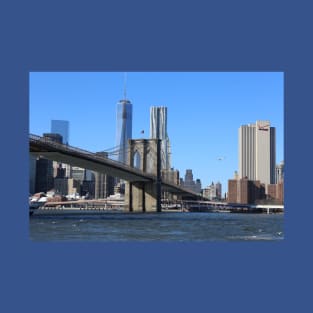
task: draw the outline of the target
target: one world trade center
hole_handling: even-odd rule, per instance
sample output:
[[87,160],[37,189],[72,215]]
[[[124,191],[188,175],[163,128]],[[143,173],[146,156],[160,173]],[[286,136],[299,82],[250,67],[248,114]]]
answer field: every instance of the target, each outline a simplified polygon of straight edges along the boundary
[[128,140],[132,138],[132,103],[128,100],[127,100],[125,95],[125,98],[117,103],[117,115],[116,144],[118,149],[117,160],[118,161],[126,164],[127,160],[128,146]]

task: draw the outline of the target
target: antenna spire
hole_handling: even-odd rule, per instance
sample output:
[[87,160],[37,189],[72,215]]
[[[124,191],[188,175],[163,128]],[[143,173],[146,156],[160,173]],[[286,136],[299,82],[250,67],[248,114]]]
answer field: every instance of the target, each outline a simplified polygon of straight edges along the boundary
[[126,94],[127,96],[126,89],[127,78],[127,74],[125,71],[124,74],[124,100],[126,100]]

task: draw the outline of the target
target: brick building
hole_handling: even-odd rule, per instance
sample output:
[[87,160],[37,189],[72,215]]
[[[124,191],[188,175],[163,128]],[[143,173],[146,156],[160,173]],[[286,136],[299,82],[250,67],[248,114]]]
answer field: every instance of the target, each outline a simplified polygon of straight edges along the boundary
[[249,204],[254,204],[257,200],[264,199],[265,195],[265,189],[264,185],[260,183],[260,181],[249,180],[247,177],[239,179],[233,179],[228,181],[228,203]]

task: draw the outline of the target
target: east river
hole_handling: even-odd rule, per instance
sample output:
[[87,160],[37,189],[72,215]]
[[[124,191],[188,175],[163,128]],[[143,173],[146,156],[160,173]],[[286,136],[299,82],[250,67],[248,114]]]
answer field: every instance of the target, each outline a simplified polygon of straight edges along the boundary
[[127,241],[176,241],[178,242],[187,241],[263,241],[268,240],[273,241],[282,240],[284,237],[284,214],[278,214],[225,213],[203,213],[177,212],[173,213],[166,212],[162,213],[107,213],[95,215],[75,215],[63,216],[61,215],[31,216],[29,222],[29,235],[31,240],[36,241],[104,241],[108,242]]

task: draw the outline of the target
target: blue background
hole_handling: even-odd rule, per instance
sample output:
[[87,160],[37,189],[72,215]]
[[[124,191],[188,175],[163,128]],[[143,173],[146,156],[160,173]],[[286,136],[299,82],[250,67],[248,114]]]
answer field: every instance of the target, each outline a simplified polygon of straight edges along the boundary
[[[312,53],[311,38],[312,21],[308,1],[298,1],[293,5],[284,1],[128,1],[1,1],[0,8],[1,52],[1,108],[2,156],[1,183],[2,199],[0,223],[1,239],[1,292],[0,311],[5,312],[104,312],[287,312],[312,312],[311,292],[312,288],[312,257],[310,253],[312,232],[312,209],[308,203],[311,190],[310,178],[312,173],[311,158]],[[107,71],[285,71],[285,77],[285,238],[282,242],[194,243],[124,243],[33,243],[28,238],[28,213],[26,209],[28,193],[28,76],[30,71]]]

